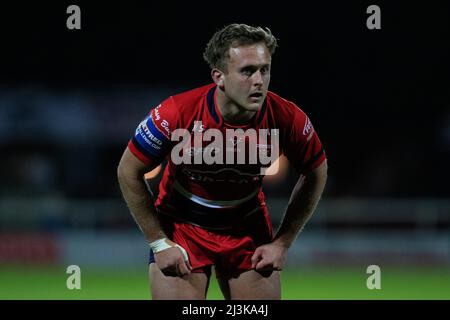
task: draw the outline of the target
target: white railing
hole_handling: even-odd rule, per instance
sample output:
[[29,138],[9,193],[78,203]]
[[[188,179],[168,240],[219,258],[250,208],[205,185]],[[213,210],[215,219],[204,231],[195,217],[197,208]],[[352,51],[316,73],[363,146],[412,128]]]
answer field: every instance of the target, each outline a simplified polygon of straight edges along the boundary
[[[288,262],[292,265],[349,264],[391,263],[402,264],[443,265],[450,266],[450,200],[436,199],[323,199],[314,215],[290,250]],[[101,254],[95,250],[107,242],[115,241],[115,247],[132,248],[125,251],[134,253],[126,261],[140,261],[146,248],[144,240],[127,209],[122,199],[84,200],[69,200],[58,198],[2,198],[0,202],[0,235],[6,233],[55,232],[66,258],[85,259],[86,263],[101,264],[117,257],[116,263],[126,263],[116,255]],[[275,227],[279,222],[288,199],[270,198],[268,204]]]
[[[394,225],[398,224],[411,225],[415,229],[450,229],[450,199],[352,199],[322,199],[314,215],[308,224],[320,228],[329,228],[328,226],[349,224],[357,226],[384,225]],[[51,197],[49,198],[0,198],[0,227],[27,228],[39,227],[43,221],[53,221],[61,223],[61,227],[94,227],[100,223],[106,226],[111,222],[123,222],[133,227],[133,222],[123,199],[73,200]],[[268,198],[268,204],[270,213],[275,225],[280,221],[288,200],[287,198]]]

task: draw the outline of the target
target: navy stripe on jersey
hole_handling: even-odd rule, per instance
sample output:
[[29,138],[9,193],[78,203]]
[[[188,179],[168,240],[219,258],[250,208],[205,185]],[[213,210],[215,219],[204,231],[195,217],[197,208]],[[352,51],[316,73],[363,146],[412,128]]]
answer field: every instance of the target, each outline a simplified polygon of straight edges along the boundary
[[308,167],[320,158],[324,153],[324,148],[322,147],[320,151],[310,158],[307,162],[303,164],[304,167]]
[[264,101],[262,106],[260,112],[259,116],[257,120],[257,124],[258,124],[262,121],[266,111],[266,103],[267,97]]
[[140,123],[136,130],[135,135],[132,140],[137,149],[141,152],[146,156],[150,158],[155,158],[159,159],[164,157],[167,149],[170,144],[170,140],[156,127],[151,116],[148,116]]
[[207,102],[208,108],[212,117],[215,121],[218,124],[220,121],[219,115],[217,114],[215,106],[214,97],[216,86],[214,86],[208,91],[207,96]]
[[214,229],[225,229],[230,228],[238,223],[241,223],[245,217],[256,212],[261,206],[257,195],[243,203],[228,209],[223,209],[209,208],[199,204],[187,198],[174,188],[173,188],[169,202],[176,211],[176,217],[180,219],[205,228]]

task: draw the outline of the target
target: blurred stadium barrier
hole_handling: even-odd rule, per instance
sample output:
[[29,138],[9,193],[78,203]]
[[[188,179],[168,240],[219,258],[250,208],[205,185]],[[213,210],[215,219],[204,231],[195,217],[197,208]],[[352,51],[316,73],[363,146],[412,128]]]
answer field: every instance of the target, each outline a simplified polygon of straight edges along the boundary
[[[321,202],[316,212],[289,252],[288,266],[302,266],[376,264],[430,266],[450,267],[450,201],[445,200],[421,199],[400,200],[396,199],[326,199]],[[124,266],[138,266],[146,263],[148,248],[123,201],[119,199],[101,200],[68,200],[53,197],[33,199],[27,198],[3,198],[0,204],[0,264],[66,264]],[[287,202],[287,198],[269,198],[268,203],[275,228],[278,225]]]

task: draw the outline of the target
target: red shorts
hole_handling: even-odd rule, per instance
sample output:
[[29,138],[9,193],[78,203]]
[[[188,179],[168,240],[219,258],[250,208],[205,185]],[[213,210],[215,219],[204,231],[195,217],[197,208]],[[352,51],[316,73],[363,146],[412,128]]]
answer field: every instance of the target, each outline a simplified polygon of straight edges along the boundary
[[[273,237],[272,227],[267,208],[265,207],[260,210],[252,214],[239,224],[232,228],[224,230],[215,230],[207,229],[194,225],[174,220],[174,219],[164,215],[161,216],[162,227],[169,239],[186,249],[193,272],[197,272],[210,274],[212,265],[215,267],[216,277],[227,278],[237,277],[241,273],[252,269],[251,257],[257,247],[272,241]],[[154,261],[151,254],[150,263]]]

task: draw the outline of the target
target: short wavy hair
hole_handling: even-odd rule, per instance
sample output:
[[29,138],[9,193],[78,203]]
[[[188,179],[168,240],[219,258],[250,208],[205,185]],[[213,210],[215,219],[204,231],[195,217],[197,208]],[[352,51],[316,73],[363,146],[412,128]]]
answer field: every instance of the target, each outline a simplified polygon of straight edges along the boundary
[[226,69],[226,60],[230,58],[229,54],[229,50],[231,47],[235,47],[243,45],[249,45],[262,42],[266,45],[271,55],[273,55],[277,46],[277,39],[272,34],[269,28],[254,27],[244,24],[239,24],[236,23],[227,25],[215,33],[208,43],[203,54],[204,59],[212,69],[215,68],[225,71]]

